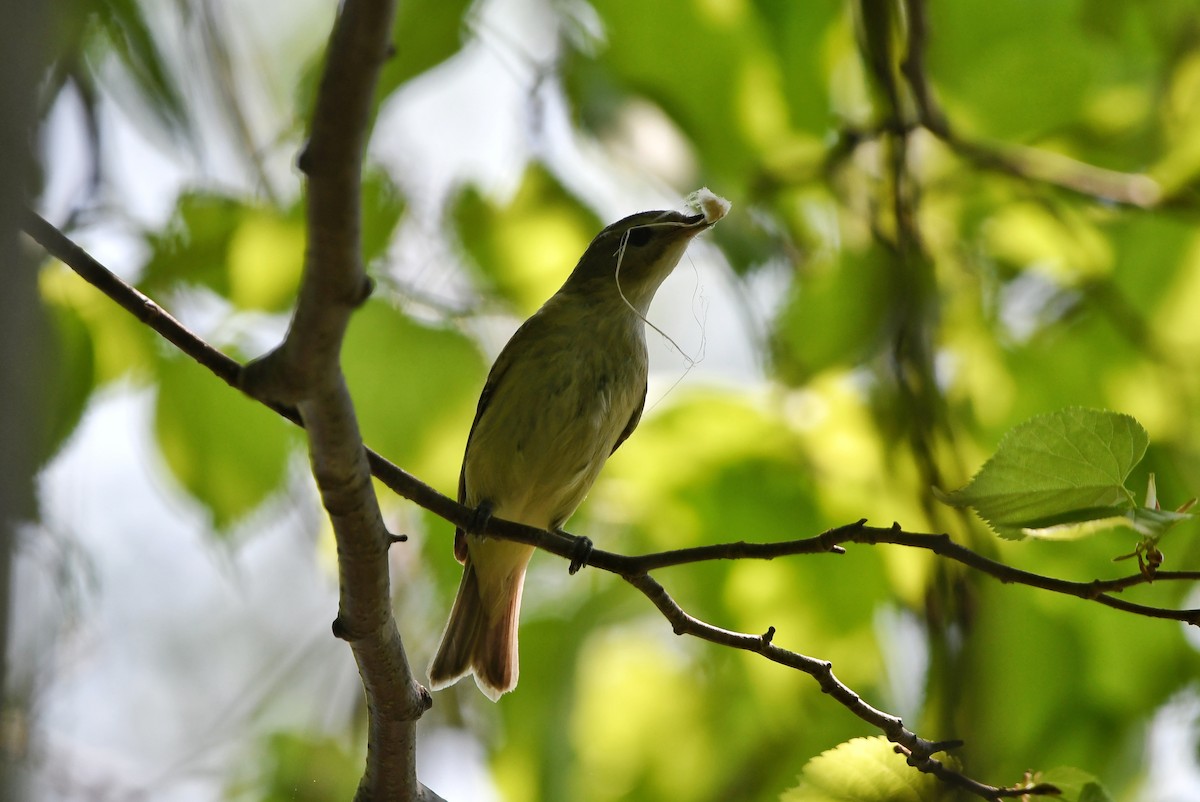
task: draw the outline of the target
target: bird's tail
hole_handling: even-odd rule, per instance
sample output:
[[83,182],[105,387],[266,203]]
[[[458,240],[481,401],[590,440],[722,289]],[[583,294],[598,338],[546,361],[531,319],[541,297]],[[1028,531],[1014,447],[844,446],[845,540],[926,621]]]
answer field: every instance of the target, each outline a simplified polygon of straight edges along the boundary
[[448,686],[468,674],[473,674],[481,691],[494,701],[516,686],[519,671],[517,630],[527,555],[512,572],[507,572],[493,583],[481,578],[471,558],[467,559],[457,595],[438,650],[429,667],[430,687],[435,690]]

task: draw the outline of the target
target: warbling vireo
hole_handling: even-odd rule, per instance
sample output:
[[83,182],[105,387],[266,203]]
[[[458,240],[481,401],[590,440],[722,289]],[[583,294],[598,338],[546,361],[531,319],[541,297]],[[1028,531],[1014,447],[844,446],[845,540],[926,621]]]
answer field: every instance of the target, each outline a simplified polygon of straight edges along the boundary
[[[484,519],[491,515],[545,529],[559,529],[587,495],[608,456],[635,430],[646,398],[648,367],[644,330],[645,314],[658,287],[676,266],[691,240],[726,214],[729,203],[702,189],[692,201],[703,213],[690,216],[672,210],[637,213],[605,228],[591,243],[561,288],[515,332],[496,360],[485,383],[467,442],[459,483],[458,502],[477,508]],[[514,688],[518,678],[518,620],[524,577],[534,547],[456,530],[454,552],[465,569],[442,641],[428,671],[431,687],[438,690],[471,673],[480,689],[493,700]]]

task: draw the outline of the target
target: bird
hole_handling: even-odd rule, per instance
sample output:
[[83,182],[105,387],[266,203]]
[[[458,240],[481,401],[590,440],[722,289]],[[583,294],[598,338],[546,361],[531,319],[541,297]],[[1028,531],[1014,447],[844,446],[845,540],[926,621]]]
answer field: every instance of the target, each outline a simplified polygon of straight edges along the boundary
[[648,361],[645,337],[646,313],[658,288],[676,266],[695,235],[707,230],[728,211],[729,203],[704,188],[688,199],[699,215],[667,210],[638,212],[606,227],[594,238],[560,289],[517,329],[498,356],[487,377],[467,440],[458,487],[458,502],[477,511],[470,527],[455,530],[454,551],[464,570],[445,630],[428,672],[431,688],[438,691],[471,674],[482,692],[493,701],[516,686],[519,674],[518,624],[525,573],[535,547],[478,534],[492,516],[558,532],[587,495],[609,456],[629,437],[640,421],[647,393]]

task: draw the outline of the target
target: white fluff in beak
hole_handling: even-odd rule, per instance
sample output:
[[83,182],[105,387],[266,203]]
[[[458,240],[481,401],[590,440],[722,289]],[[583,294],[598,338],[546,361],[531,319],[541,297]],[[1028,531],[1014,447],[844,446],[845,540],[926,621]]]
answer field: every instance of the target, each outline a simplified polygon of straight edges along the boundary
[[685,202],[688,207],[702,213],[705,218],[705,222],[711,225],[727,215],[731,207],[731,202],[717,195],[705,186],[688,196]]

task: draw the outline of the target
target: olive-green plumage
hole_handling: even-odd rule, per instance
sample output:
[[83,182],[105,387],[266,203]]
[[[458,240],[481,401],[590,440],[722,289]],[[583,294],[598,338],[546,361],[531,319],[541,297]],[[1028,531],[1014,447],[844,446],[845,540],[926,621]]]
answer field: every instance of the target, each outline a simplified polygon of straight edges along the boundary
[[[629,436],[638,423],[645,399],[648,370],[643,318],[658,286],[672,272],[692,238],[716,221],[671,211],[637,213],[607,227],[593,240],[562,287],[512,336],[489,373],[467,443],[457,496],[461,504],[489,509],[494,516],[549,530],[561,527],[586,496],[609,455]],[[430,685],[436,690],[472,673],[480,689],[493,700],[515,687],[518,675],[517,628],[525,569],[534,549],[526,545],[468,534],[457,530],[454,553],[464,564],[463,576],[443,639],[429,670]]]

